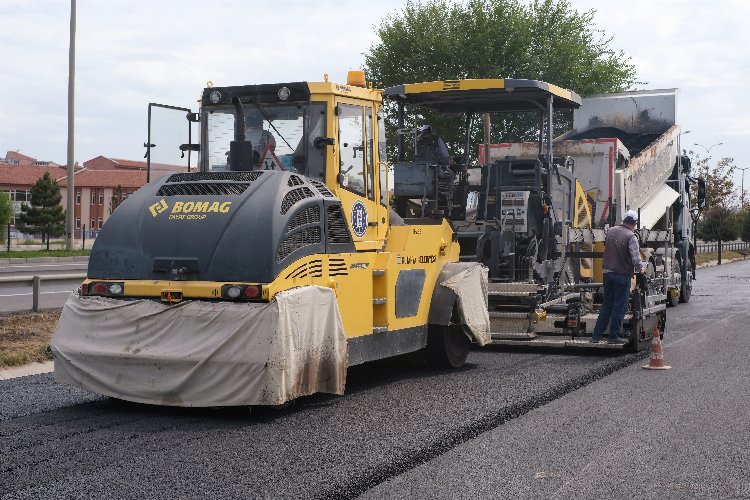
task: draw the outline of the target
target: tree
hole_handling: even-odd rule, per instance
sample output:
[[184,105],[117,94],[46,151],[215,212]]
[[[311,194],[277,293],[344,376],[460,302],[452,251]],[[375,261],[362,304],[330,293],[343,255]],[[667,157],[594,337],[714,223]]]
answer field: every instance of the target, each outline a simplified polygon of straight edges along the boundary
[[31,205],[22,204],[21,211],[18,216],[16,227],[21,231],[27,233],[38,233],[47,234],[47,241],[50,236],[62,236],[65,232],[65,212],[60,204],[61,200],[60,188],[56,180],[51,178],[48,171],[31,187]]
[[[365,68],[369,78],[380,88],[413,82],[475,78],[513,78],[542,80],[573,90],[582,95],[625,90],[635,83],[635,69],[623,52],[615,52],[609,46],[610,39],[593,26],[594,10],[581,13],[572,8],[568,0],[537,0],[528,5],[520,0],[469,0],[463,4],[448,0],[408,1],[402,10],[386,16],[376,30],[380,39],[365,55]],[[536,140],[537,116],[528,113],[521,116],[499,115],[493,117],[491,136],[494,141]],[[429,113],[407,115],[407,126],[426,123],[432,124],[453,151],[464,151],[463,117],[439,118]],[[390,144],[395,144],[395,113],[388,113],[387,128]],[[556,133],[569,129],[572,117],[568,114],[563,117],[556,117]],[[476,120],[472,129],[473,144],[482,143],[481,120]],[[389,148],[391,159],[394,150]]]
[[725,206],[717,205],[707,209],[698,227],[701,238],[707,241],[718,241],[718,264],[721,265],[722,249],[722,242],[734,240],[737,236],[737,230],[735,212]]
[[750,207],[749,207],[742,210],[738,215],[738,225],[739,235],[743,242],[750,242]]
[[11,200],[10,194],[7,192],[0,192],[0,242],[5,242],[7,226],[10,221],[14,211],[14,207]]
[[124,200],[124,194],[122,186],[118,185],[113,191],[113,194],[111,198],[111,202],[109,210],[109,215],[111,215],[115,210]]
[[[691,150],[685,152],[691,157],[693,166],[691,172],[692,177],[700,177],[704,179],[706,183],[706,208],[720,206],[730,208],[735,207],[736,203],[734,189],[735,188],[732,176],[735,170],[734,159],[730,157],[725,157],[719,160],[715,165],[711,165],[710,157],[703,158]],[[696,195],[697,189],[691,189],[691,206],[696,207],[697,203]]]

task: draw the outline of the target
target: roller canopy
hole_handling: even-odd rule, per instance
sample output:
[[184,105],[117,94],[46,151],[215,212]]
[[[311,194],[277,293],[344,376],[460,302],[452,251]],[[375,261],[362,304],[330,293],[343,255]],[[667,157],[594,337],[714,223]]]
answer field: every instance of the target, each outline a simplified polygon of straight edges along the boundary
[[577,109],[581,103],[581,99],[576,93],[542,81],[515,79],[470,79],[466,80],[449,80],[399,85],[385,89],[383,97],[406,104],[418,106],[443,113],[545,111],[548,97],[553,96],[553,108],[563,110]]

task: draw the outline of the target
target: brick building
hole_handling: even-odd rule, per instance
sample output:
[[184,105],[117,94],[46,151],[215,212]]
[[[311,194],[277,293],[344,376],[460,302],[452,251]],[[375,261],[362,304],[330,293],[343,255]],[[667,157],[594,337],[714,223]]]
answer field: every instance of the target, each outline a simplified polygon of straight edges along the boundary
[[[75,175],[74,225],[76,238],[81,238],[84,227],[87,231],[87,237],[94,236],[106,221],[112,211],[113,194],[120,188],[122,192],[122,198],[125,199],[146,183],[146,162],[116,159],[99,156],[85,162],[82,168],[76,164]],[[4,159],[0,157],[0,190],[9,192],[18,212],[22,203],[30,203],[30,188],[46,172],[60,184],[62,198],[61,203],[64,209],[67,205],[67,168],[52,162],[43,162],[17,152],[9,151]],[[167,174],[184,171],[184,167],[152,163],[151,179],[153,180]],[[15,216],[10,222],[15,225]]]

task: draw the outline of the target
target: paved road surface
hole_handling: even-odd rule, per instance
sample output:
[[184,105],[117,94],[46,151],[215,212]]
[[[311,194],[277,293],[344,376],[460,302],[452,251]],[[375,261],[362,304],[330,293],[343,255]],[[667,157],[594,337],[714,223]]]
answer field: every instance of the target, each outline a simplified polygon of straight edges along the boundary
[[638,363],[561,398],[458,447],[440,457],[372,489],[363,498],[567,498],[571,499],[634,498],[682,499],[687,498],[726,499],[750,499],[750,306],[750,261],[703,270],[697,283],[693,303],[670,312],[665,358],[674,369],[662,372],[643,371]]
[[[288,410],[247,412],[242,409],[202,410],[160,408],[115,401],[54,383],[50,374],[0,382],[0,495],[4,498],[73,497],[118,498],[280,498],[343,498],[361,495],[372,498],[683,498],[742,498],[750,495],[744,473],[749,468],[747,418],[750,408],[748,381],[750,266],[749,262],[704,270],[696,284],[694,303],[670,310],[666,360],[676,367],[668,372],[648,372],[637,367],[638,356],[506,350],[493,348],[472,352],[466,368],[452,372],[425,370],[398,359],[350,369],[345,397],[319,396],[304,398]],[[657,464],[663,479],[651,480],[652,465]]]
[[[40,304],[43,309],[62,307],[70,294],[82,282],[80,278],[58,281],[44,281],[44,276],[55,275],[72,275],[85,273],[88,263],[79,261],[37,264],[32,263],[14,264],[0,266],[0,278],[30,278],[36,275],[42,277],[40,299]],[[0,282],[0,313],[27,310],[32,309],[32,289],[30,283],[21,284]]]

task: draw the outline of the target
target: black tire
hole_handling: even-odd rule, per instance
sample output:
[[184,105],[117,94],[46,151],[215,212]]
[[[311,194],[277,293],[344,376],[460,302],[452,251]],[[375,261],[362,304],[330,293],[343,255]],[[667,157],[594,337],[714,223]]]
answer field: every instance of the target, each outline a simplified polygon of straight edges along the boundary
[[690,301],[692,290],[692,277],[691,272],[689,269],[686,274],[687,278],[681,282],[681,287],[679,301],[681,303],[687,303]]
[[440,368],[459,368],[464,364],[470,350],[471,342],[469,338],[459,326],[437,325],[429,325],[426,353],[430,365]]

